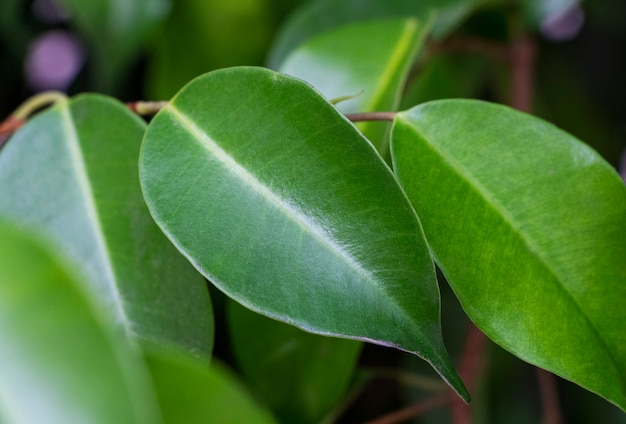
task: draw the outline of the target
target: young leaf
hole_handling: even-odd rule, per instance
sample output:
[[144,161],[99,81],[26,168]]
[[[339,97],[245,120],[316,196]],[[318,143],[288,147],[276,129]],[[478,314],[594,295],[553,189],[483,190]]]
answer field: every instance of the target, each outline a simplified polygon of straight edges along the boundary
[[211,306],[204,281],[163,235],[150,216],[142,197],[138,177],[137,163],[141,141],[146,125],[123,105],[103,96],[85,95],[59,105],[35,117],[22,128],[0,152],[0,214],[34,231],[47,235],[61,251],[79,266],[83,280],[89,283],[88,289],[112,314],[119,327],[129,335],[162,343],[174,343],[198,354],[207,354],[211,351],[213,326]]
[[436,18],[433,35],[437,38],[445,36],[465,18],[481,0],[396,0],[392,1],[382,0],[311,0],[299,8],[287,21],[279,32],[268,57],[268,65],[275,69],[280,69],[286,57],[301,44],[318,34],[355,22],[389,18],[415,18],[421,22],[426,22],[432,13],[436,11]]
[[449,100],[428,103],[397,115],[392,134],[392,155],[397,175],[423,222],[425,232],[437,261],[471,319],[493,340],[522,359],[546,369],[599,394],[622,408],[626,409],[626,340],[624,331],[626,288],[626,188],[615,171],[591,149],[570,135],[541,120],[506,107],[477,101]]
[[48,246],[3,223],[0,228],[0,338],[0,421],[10,423],[149,423],[160,423],[156,400],[145,367],[125,341],[107,327],[100,310],[84,295],[79,284]]
[[202,424],[206,423],[235,424],[245,423],[264,424],[276,423],[269,413],[256,403],[227,368],[218,361],[212,360],[210,364],[172,350],[148,348],[146,352],[146,360],[151,373],[158,399],[163,415],[163,422],[167,424]]
[[268,404],[282,422],[319,423],[345,393],[350,384],[362,344],[353,340],[331,338],[304,332],[295,327],[270,319],[246,309],[231,300],[228,304],[228,321],[230,332],[231,345],[239,366],[258,396]]
[[[362,93],[355,97],[337,104],[338,109],[344,113],[382,111],[391,111],[397,109],[406,78],[430,25],[422,25],[412,18],[363,22],[345,26],[309,39],[291,54],[285,61],[281,68],[281,72],[300,78],[310,83],[329,99],[351,94]],[[365,122],[358,124],[359,129],[377,148],[383,154],[387,152],[387,136],[388,123],[380,122]]]
[[233,68],[209,73],[191,82],[153,119],[145,136],[140,161],[140,177],[145,198],[154,218],[171,240],[211,282],[232,298],[255,311],[315,333],[369,341],[406,350],[427,359],[463,396],[465,391],[446,354],[441,337],[439,321],[439,297],[432,261],[417,217],[389,169],[364,137],[317,92],[304,82],[261,68]]

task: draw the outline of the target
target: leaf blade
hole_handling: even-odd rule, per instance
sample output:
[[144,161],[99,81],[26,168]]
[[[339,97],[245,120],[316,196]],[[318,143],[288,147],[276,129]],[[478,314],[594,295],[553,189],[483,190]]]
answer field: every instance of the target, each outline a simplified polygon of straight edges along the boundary
[[504,107],[473,101],[432,102],[402,113],[394,126],[392,148],[397,174],[424,223],[425,231],[436,258],[467,313],[489,337],[519,357],[573,381],[624,408],[624,350],[621,346],[622,334],[617,324],[625,316],[613,299],[626,294],[626,270],[622,260],[625,254],[623,217],[626,213],[626,194],[623,184],[610,166],[589,148],[571,136],[540,120]]
[[[414,19],[389,19],[363,22],[344,26],[309,39],[290,54],[281,66],[281,72],[304,80],[310,83],[329,99],[355,93],[361,93],[355,97],[337,104],[338,109],[345,113],[381,111],[395,111],[409,71],[431,25],[421,23]],[[388,124],[377,122],[363,122],[358,125],[361,131],[377,148],[384,155],[387,150],[387,134]]]
[[[147,204],[157,222],[172,241],[211,282],[235,300],[253,310],[312,332],[392,345],[428,358],[457,388],[462,386],[445,354],[438,324],[439,301],[432,262],[422,237],[419,222],[386,165],[350,123],[306,83],[262,68],[234,68],[206,74],[189,84],[152,120],[142,148],[139,172]],[[347,303],[355,306],[344,314]],[[408,272],[397,264],[406,262]]]
[[[118,102],[102,96],[85,95],[42,113],[27,123],[3,149],[0,155],[0,214],[33,231],[48,235],[65,254],[76,261],[89,291],[110,311],[120,330],[132,337],[179,345],[199,355],[206,355],[211,351],[213,326],[210,301],[202,279],[165,238],[151,218],[142,198],[138,179],[137,160],[145,124]],[[187,311],[180,305],[188,305]]]
[[101,310],[95,307],[59,258],[52,254],[52,248],[4,223],[0,227],[0,297],[0,317],[1,337],[0,350],[2,381],[0,385],[0,416],[14,422],[44,422],[57,423],[80,422],[108,423],[113,422],[160,422],[159,413],[146,370],[126,341],[108,327]]

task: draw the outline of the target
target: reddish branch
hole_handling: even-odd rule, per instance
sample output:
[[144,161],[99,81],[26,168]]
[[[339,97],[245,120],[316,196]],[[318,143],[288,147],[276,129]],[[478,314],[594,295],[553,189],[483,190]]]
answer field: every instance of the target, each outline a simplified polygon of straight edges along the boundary
[[365,424],[395,424],[418,416],[445,405],[449,402],[449,396],[446,392],[426,399],[408,407],[393,412],[368,422]]
[[14,116],[9,116],[4,122],[0,123],[0,149],[10,137],[14,133],[25,123],[25,120],[13,117]]
[[[487,338],[473,323],[470,323],[468,329],[465,343],[459,363],[459,374],[469,391],[470,395],[474,395],[477,381],[482,373],[484,366],[484,354]],[[467,424],[471,423],[471,413],[470,406],[465,403],[462,399],[455,395],[452,398],[451,408],[453,424]]]

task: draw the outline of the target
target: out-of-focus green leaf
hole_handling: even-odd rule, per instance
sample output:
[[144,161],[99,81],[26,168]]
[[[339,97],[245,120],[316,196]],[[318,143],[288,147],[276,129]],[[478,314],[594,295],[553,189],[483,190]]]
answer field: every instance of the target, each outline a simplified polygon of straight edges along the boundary
[[121,77],[135,58],[137,53],[152,32],[168,13],[170,8],[170,0],[60,0],[60,2],[70,13],[74,23],[86,37],[94,62],[91,70],[95,86],[99,91],[112,92],[119,89],[118,85],[121,81]]
[[418,219],[394,177],[375,150],[345,118],[315,90],[302,81],[261,68],[235,68],[212,72],[191,82],[152,120],[142,146],[140,176],[144,195],[155,220],[172,241],[210,281],[235,300],[256,311],[314,333],[363,340],[407,350],[428,360],[461,395],[468,396],[448,357],[441,338],[439,320],[439,295],[435,280],[434,267]]
[[148,90],[150,97],[160,100],[169,99],[186,84],[199,75],[215,69],[238,65],[251,65],[262,64],[264,55],[271,41],[274,23],[271,11],[271,0],[239,0],[233,1],[211,0],[180,0],[175,3],[171,17],[158,39],[148,71]]
[[257,424],[276,423],[270,413],[256,403],[243,386],[227,368],[218,361],[212,360],[210,365],[196,358],[185,355],[178,352],[149,347],[146,351],[146,360],[151,373],[163,417],[164,424],[200,424],[210,423],[229,424],[252,423]]
[[408,109],[416,105],[429,101],[450,98],[468,98],[475,97],[482,87],[488,62],[482,58],[472,55],[441,55],[432,58],[420,69],[418,74],[402,96],[401,109]]
[[0,409],[0,421],[8,423],[156,423],[160,422],[156,401],[145,367],[123,338],[113,332],[106,324],[101,310],[92,304],[77,282],[59,258],[52,254],[51,248],[3,223],[0,227]]
[[448,100],[428,103],[398,115],[393,129],[392,152],[396,173],[424,224],[425,232],[437,261],[469,316],[493,340],[522,359],[549,370],[602,396],[624,409],[626,405],[626,348],[624,328],[626,313],[622,300],[626,297],[626,186],[614,170],[594,151],[570,135],[539,119],[501,106],[471,100]]
[[268,65],[275,69],[280,69],[283,62],[290,53],[307,40],[319,34],[350,23],[375,19],[394,18],[415,18],[420,22],[426,22],[433,12],[437,13],[432,35],[437,38],[445,36],[461,22],[482,0],[396,0],[392,1],[382,0],[346,0],[342,1],[330,0],[311,0],[303,5],[288,19],[279,32],[268,56]]
[[[407,76],[428,29],[428,25],[423,25],[412,19],[398,19],[394,20],[370,21],[344,26],[309,39],[299,47],[286,59],[281,68],[281,72],[300,78],[310,83],[329,99],[359,93],[356,97],[340,102],[337,106],[343,113],[382,111],[393,111],[397,109]],[[359,124],[359,128],[363,133],[377,148],[383,155],[387,150],[387,134],[388,124],[379,122],[364,122]]]
[[231,300],[228,311],[228,320],[233,351],[240,367],[258,396],[268,404],[282,422],[317,423],[327,414],[348,389],[361,348],[362,344],[357,341],[325,337],[309,333],[250,311]]
[[204,280],[165,238],[150,216],[143,200],[139,184],[137,164],[145,123],[118,101],[98,95],[84,95],[70,101],[65,101],[33,118],[0,150],[0,216],[5,216],[25,227],[49,237],[64,254],[76,262],[91,293],[105,305],[120,327],[129,335],[164,343],[174,343],[198,354],[207,354],[211,351],[213,326],[211,306]]

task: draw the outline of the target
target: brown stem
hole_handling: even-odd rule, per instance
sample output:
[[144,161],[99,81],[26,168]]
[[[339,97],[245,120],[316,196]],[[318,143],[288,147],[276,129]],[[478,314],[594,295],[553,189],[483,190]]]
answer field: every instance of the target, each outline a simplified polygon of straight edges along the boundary
[[534,40],[528,37],[523,37],[512,44],[509,53],[509,64],[511,71],[511,92],[510,105],[519,110],[526,112],[530,112],[532,108],[532,101],[534,86],[534,68],[536,53],[536,46]]
[[450,395],[447,393],[431,397],[408,407],[398,410],[367,422],[366,424],[395,424],[420,415],[445,405],[450,401]]
[[125,105],[132,111],[141,116],[150,116],[155,114],[169,103],[166,101],[155,101],[151,102],[145,101],[139,101],[135,102],[130,102]]
[[[465,343],[459,363],[459,374],[471,395],[475,393],[476,383],[482,372],[484,363],[484,352],[486,345],[487,337],[471,322],[468,329]],[[471,411],[469,406],[458,396],[453,396],[451,405],[452,419],[453,424],[467,424],[471,423]]]
[[564,423],[559,405],[558,394],[556,383],[556,377],[551,373],[540,368],[536,368],[543,409],[542,424],[561,424]]
[[371,121],[393,121],[396,115],[396,112],[366,112],[364,113],[357,113],[345,114],[346,118],[352,122]]

